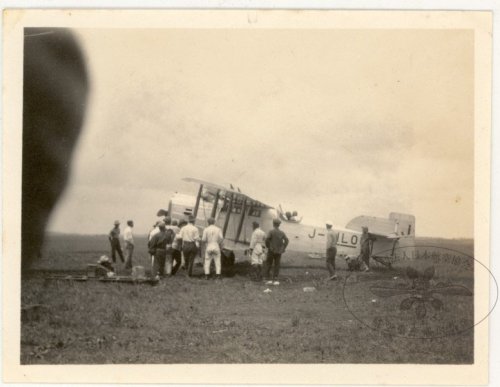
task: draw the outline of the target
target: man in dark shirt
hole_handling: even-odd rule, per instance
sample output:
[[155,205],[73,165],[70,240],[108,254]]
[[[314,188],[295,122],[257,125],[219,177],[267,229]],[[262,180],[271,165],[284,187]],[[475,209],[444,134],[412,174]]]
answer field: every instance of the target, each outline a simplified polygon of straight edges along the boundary
[[[279,273],[281,256],[285,251],[289,241],[285,233],[279,229],[281,221],[277,218],[273,220],[273,228],[268,234],[265,242],[268,249],[266,264],[266,269],[265,273],[268,280],[266,283],[267,284],[279,285],[278,277]],[[269,277],[271,266],[273,266],[273,272],[272,279]]]
[[363,261],[365,268],[364,266],[364,271],[369,271],[369,261],[371,250],[371,246],[372,244],[376,239],[373,235],[368,232],[368,227],[364,226],[363,228],[362,226],[362,233],[360,242],[361,250],[359,258]]
[[167,246],[173,242],[173,237],[169,236],[167,232],[165,223],[161,221],[158,225],[160,231],[152,237],[148,244],[149,253],[153,256],[153,260],[152,277],[158,279],[165,275],[165,266],[167,254]]
[[114,222],[114,227],[110,232],[108,238],[110,242],[111,246],[111,252],[113,263],[116,263],[116,254],[117,252],[119,256],[122,263],[124,263],[124,259],[119,238],[120,233],[120,229],[119,227],[120,223],[118,220]]

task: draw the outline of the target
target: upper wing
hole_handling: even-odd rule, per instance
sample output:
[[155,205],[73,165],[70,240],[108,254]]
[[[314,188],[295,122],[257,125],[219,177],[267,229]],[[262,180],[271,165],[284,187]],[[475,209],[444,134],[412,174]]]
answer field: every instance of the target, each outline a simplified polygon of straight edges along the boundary
[[237,189],[231,186],[229,187],[199,179],[195,178],[187,177],[182,179],[182,180],[187,182],[199,184],[211,194],[215,196],[219,191],[219,198],[224,198],[228,194],[232,194],[233,198],[250,200],[254,204],[252,205],[267,208],[273,208],[273,207],[249,196],[241,192],[238,187]]

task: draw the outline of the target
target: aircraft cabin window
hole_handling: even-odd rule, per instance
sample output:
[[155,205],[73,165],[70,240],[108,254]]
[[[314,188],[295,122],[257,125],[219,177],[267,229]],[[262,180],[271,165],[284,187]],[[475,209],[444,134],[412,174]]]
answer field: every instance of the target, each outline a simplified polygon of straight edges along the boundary
[[255,209],[253,209],[249,212],[249,216],[258,217],[262,216],[261,215],[261,210],[257,209],[253,208]]

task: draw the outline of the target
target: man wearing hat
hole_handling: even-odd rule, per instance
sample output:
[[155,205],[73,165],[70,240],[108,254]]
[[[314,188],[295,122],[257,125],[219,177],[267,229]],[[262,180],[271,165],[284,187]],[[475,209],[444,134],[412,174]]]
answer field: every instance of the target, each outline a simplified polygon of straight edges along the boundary
[[215,220],[212,216],[208,220],[209,226],[204,229],[202,236],[202,242],[205,243],[205,254],[204,267],[205,279],[208,279],[210,275],[210,267],[213,259],[215,263],[216,273],[216,278],[220,280],[221,272],[221,251],[223,240],[222,230],[215,225]]
[[329,280],[333,280],[337,279],[335,265],[335,259],[337,251],[338,234],[332,229],[333,223],[332,221],[327,221],[326,224],[327,233],[326,234],[326,266],[329,272]]
[[124,259],[119,238],[120,234],[120,229],[119,227],[120,223],[117,219],[114,223],[114,227],[110,232],[108,236],[111,246],[111,254],[113,262],[114,263],[116,263],[116,254],[117,252],[119,256],[122,263],[124,262]]
[[152,237],[148,244],[149,253],[153,256],[153,261],[152,276],[157,279],[165,275],[165,265],[167,256],[167,252],[168,246],[172,244],[174,236],[173,232],[167,233],[166,227],[165,223],[161,221],[158,225],[159,232]]
[[198,252],[199,247],[200,239],[198,228],[193,224],[195,224],[195,220],[194,216],[190,215],[188,219],[188,224],[182,228],[180,232],[180,236],[182,240],[183,252],[186,261],[188,272],[188,276],[192,276],[194,261]]
[[251,237],[250,246],[251,260],[251,264],[254,269],[256,281],[260,281],[262,278],[262,267],[266,250],[265,242],[266,238],[266,233],[258,226],[260,226],[258,222],[254,220],[253,225],[253,232]]
[[175,242],[176,233],[180,230],[178,227],[172,225],[172,221],[170,216],[166,216],[164,219],[165,226],[167,237],[168,243],[167,241],[166,254],[166,272],[167,276],[172,276],[170,275],[175,274],[173,270],[173,245]]
[[363,225],[362,230],[362,234],[360,240],[361,251],[359,257],[363,263],[364,264],[362,268],[365,271],[369,271],[369,260],[370,256],[371,244],[376,238],[368,232],[368,227]]
[[[279,285],[278,277],[279,273],[281,256],[284,253],[289,242],[289,240],[286,235],[283,231],[279,229],[281,222],[277,217],[273,221],[273,228],[268,234],[265,241],[266,246],[268,249],[266,264],[266,278],[270,279],[265,284]],[[272,278],[269,277],[271,266],[273,267],[273,273]]]

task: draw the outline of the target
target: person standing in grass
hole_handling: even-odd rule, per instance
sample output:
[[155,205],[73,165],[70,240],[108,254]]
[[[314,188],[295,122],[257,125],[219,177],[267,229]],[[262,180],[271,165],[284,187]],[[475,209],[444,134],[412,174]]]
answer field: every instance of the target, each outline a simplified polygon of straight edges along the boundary
[[337,251],[337,246],[338,236],[332,228],[333,224],[331,221],[327,221],[326,224],[327,233],[326,238],[326,267],[329,272],[329,276],[328,280],[336,280],[337,278],[335,264],[335,259]]
[[215,220],[212,216],[208,221],[209,226],[204,229],[202,236],[202,242],[205,243],[205,252],[204,267],[205,279],[209,279],[211,262],[214,260],[216,269],[216,279],[220,279],[221,273],[221,252],[223,240],[222,230],[219,227],[215,226]]
[[260,226],[258,222],[254,221],[253,224],[253,231],[250,242],[251,264],[255,273],[255,278],[258,282],[262,280],[262,267],[266,251],[266,247],[265,243],[266,237],[266,233],[258,226]]
[[162,221],[158,223],[159,232],[152,237],[148,244],[149,252],[153,257],[152,278],[159,279],[165,275],[165,265],[167,253],[167,245],[169,242],[165,223]]
[[181,231],[183,227],[187,225],[187,221],[183,219],[181,220],[180,220],[178,225],[179,229],[179,231],[176,235],[173,245],[173,258],[176,259],[176,257],[180,257],[181,265],[180,267],[184,270],[186,269],[186,263],[184,255],[182,251],[182,240]]
[[125,251],[126,255],[125,260],[125,269],[132,269],[132,260],[134,249],[134,245],[133,232],[132,230],[134,226],[134,224],[132,220],[128,220],[127,222],[127,226],[124,230],[123,237],[126,245],[125,246]]
[[173,243],[175,239],[176,233],[176,228],[173,227],[171,223],[172,223],[170,216],[165,216],[164,220],[166,231],[167,240],[166,247],[166,276],[172,276],[173,256]]
[[[286,235],[283,231],[279,229],[281,222],[278,218],[273,219],[273,228],[267,235],[265,242],[266,246],[268,249],[266,264],[266,278],[268,278],[266,284],[279,285],[278,277],[280,268],[280,262],[282,254],[285,252],[287,245],[288,247],[289,240]],[[273,273],[272,278],[269,277],[271,266],[273,267]]]
[[180,267],[182,262],[182,257],[181,259],[182,254],[180,248],[180,228],[179,228],[177,220],[173,219],[175,220],[172,220],[171,228],[174,232],[175,233],[174,240],[172,244],[172,257],[173,261],[172,274],[174,276]]
[[120,234],[120,223],[117,219],[114,223],[114,227],[110,232],[108,236],[111,246],[111,254],[113,262],[114,263],[116,263],[116,254],[117,252],[119,256],[122,263],[124,262],[124,259],[119,238]]
[[363,268],[362,266],[363,271],[369,271],[369,261],[371,248],[371,244],[377,239],[368,232],[368,227],[363,225],[362,230],[362,234],[360,240],[361,250],[359,258],[363,263]]
[[187,266],[188,276],[191,277],[192,275],[194,265],[194,261],[198,252],[200,241],[200,237],[198,229],[195,225],[195,216],[190,215],[188,219],[188,224],[182,228],[180,233],[182,241],[183,251]]

